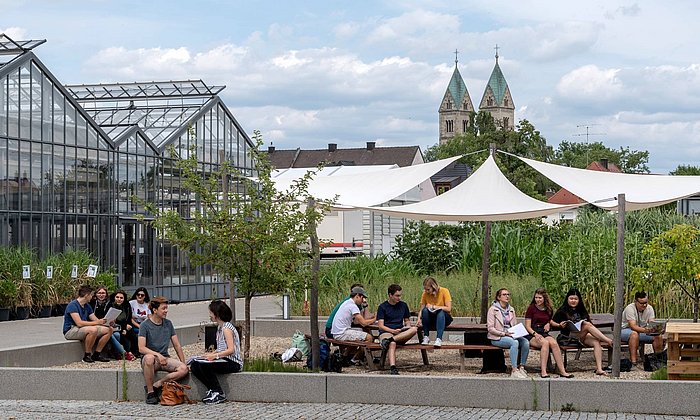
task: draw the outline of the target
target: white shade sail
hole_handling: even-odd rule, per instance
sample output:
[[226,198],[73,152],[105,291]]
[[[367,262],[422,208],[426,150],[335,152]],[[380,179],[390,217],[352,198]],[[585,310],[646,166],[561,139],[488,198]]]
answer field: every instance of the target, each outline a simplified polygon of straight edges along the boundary
[[369,209],[384,214],[412,219],[439,221],[485,221],[516,220],[540,217],[579,206],[581,204],[567,205],[556,205],[537,200],[521,192],[504,176],[496,164],[493,156],[489,156],[487,160],[466,180],[454,188],[433,198],[417,203],[400,206],[384,207],[370,207]]
[[662,205],[696,194],[700,192],[700,176],[675,176],[613,173],[566,167],[537,161],[530,159],[518,157],[523,161],[552,181],[589,203],[608,210],[617,210],[617,194],[625,193],[625,207],[627,211],[642,209]]
[[[433,162],[404,167],[383,168],[345,175],[316,176],[310,181],[308,191],[310,195],[318,199],[333,199],[337,194],[338,198],[333,207],[337,209],[347,209],[351,207],[365,207],[383,204],[405,193],[461,157],[457,156]],[[275,186],[278,190],[286,190],[296,179],[300,178],[303,174],[287,177],[282,176],[274,178]]]

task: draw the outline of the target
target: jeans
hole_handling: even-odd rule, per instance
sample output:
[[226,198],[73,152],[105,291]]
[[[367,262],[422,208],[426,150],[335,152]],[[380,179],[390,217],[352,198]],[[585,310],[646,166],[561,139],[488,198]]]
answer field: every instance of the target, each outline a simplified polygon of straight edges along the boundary
[[[654,336],[649,335],[645,333],[638,333],[639,337],[639,342],[642,343],[653,343],[654,339]],[[632,332],[631,328],[626,328],[621,330],[621,336],[620,338],[621,342],[628,342],[630,336]]]
[[120,341],[120,336],[121,336],[120,332],[113,332],[113,333],[110,338],[110,342],[114,350],[119,354],[124,354],[125,350]]
[[447,313],[442,310],[438,310],[433,312],[429,311],[426,306],[421,312],[421,319],[424,336],[428,337],[431,327],[436,331],[437,338],[442,339],[445,327],[450,325],[454,319]]
[[[509,349],[509,354],[511,362],[511,366],[515,369],[519,366],[525,366],[529,353],[529,341],[524,337],[514,339],[511,337],[504,336],[497,340],[491,340],[491,344],[500,348]],[[518,352],[520,355],[520,360],[521,362],[518,366],[517,359]]]

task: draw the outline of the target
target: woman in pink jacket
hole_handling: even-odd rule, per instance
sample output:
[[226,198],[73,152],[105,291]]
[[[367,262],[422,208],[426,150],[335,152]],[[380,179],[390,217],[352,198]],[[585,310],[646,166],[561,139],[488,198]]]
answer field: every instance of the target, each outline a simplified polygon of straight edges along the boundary
[[[510,377],[527,379],[527,375],[524,366],[526,363],[529,353],[529,343],[526,337],[513,338],[508,329],[518,324],[514,309],[509,304],[510,298],[510,294],[507,289],[503,288],[496,291],[496,298],[487,313],[487,327],[488,329],[487,338],[490,339],[492,345],[506,349],[509,349],[509,353],[512,369]],[[520,357],[520,362],[518,365],[518,353]]]

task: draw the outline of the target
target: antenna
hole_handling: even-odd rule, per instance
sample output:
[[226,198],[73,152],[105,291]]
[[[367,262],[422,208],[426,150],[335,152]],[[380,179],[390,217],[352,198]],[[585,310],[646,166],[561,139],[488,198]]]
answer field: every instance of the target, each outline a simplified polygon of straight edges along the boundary
[[599,136],[606,135],[606,133],[589,133],[590,127],[597,126],[601,124],[597,124],[593,123],[595,124],[581,124],[576,126],[577,128],[581,128],[585,127],[585,133],[578,133],[571,135],[575,137],[580,137],[585,136],[586,138],[586,142],[588,145],[589,137],[590,136]]
[[[575,137],[580,137],[585,136],[586,140],[585,141],[588,146],[589,142],[589,136],[602,136],[607,134],[605,133],[592,133],[589,131],[591,127],[595,126],[599,126],[600,124],[593,123],[591,124],[581,124],[576,126],[577,128],[581,128],[585,127],[585,133],[577,133],[572,135]],[[586,149],[586,166],[590,161],[588,153],[588,149]]]

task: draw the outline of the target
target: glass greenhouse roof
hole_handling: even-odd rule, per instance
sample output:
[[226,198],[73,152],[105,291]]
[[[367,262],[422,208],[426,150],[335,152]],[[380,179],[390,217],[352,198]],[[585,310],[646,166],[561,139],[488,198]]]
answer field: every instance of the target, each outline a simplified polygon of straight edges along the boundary
[[4,33],[0,33],[0,69],[18,56],[46,42],[46,40],[30,40],[16,41],[12,39]]
[[158,147],[162,146],[172,133],[187,123],[203,106],[217,95],[226,86],[209,86],[199,79],[182,81],[80,85],[67,85],[66,88],[89,114],[112,139],[119,137],[129,126],[138,125]]

